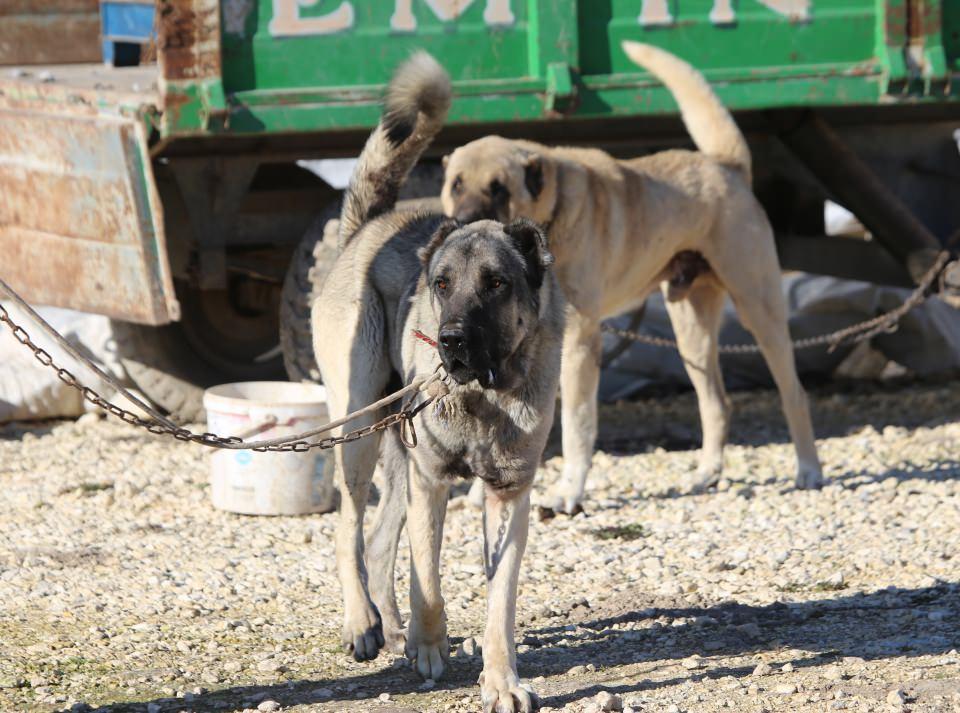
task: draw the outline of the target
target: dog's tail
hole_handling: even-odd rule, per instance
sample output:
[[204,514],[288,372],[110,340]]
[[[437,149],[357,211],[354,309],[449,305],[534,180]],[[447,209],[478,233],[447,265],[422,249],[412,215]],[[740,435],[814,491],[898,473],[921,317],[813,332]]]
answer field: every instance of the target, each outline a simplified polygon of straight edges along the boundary
[[422,153],[442,127],[451,102],[451,86],[449,76],[431,55],[421,51],[414,54],[398,68],[389,84],[381,120],[368,139],[355,167],[343,201],[339,229],[339,243],[341,250],[365,222],[394,208],[400,187]]
[[624,40],[622,47],[627,56],[635,63],[655,75],[672,93],[679,106],[684,124],[699,150],[723,163],[735,166],[742,170],[749,181],[751,177],[751,156],[747,143],[732,117],[699,71],[683,60],[668,52],[648,44]]

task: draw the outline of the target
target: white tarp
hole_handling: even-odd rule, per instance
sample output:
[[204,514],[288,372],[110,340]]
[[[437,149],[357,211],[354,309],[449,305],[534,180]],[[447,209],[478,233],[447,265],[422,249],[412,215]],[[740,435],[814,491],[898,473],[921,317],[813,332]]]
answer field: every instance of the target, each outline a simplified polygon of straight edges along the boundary
[[[799,273],[784,276],[783,287],[790,314],[790,331],[794,339],[819,335],[849,326],[900,306],[911,293],[910,289],[877,286],[867,283]],[[888,359],[919,375],[929,376],[960,369],[960,311],[933,297],[904,316],[896,332],[875,336],[870,344]],[[605,370],[601,377],[600,396],[605,401],[627,398],[653,385],[690,386],[679,355],[673,350],[635,343]],[[760,354],[746,355],[721,355],[721,365],[725,381],[729,389],[772,386],[772,379]],[[830,354],[824,346],[795,351],[800,374],[832,374],[853,348],[841,347]],[[640,331],[670,339],[673,335],[660,293],[648,300]],[[728,299],[721,334],[721,344],[753,343],[752,337],[737,321],[733,307]],[[611,348],[618,339],[605,335],[605,348]],[[625,328],[630,319],[621,317],[612,323]]]
[[[60,417],[76,417],[88,410],[80,393],[61,381],[53,370],[38,363],[30,350],[19,343],[5,326],[0,326],[0,422]],[[45,307],[37,309],[39,313],[73,345],[111,375],[122,378],[122,370],[116,357],[109,318],[63,309]],[[14,305],[4,303],[14,321],[23,326],[37,344],[51,354],[55,360],[73,373],[86,384],[109,396],[112,390],[99,384],[99,380],[52,343],[39,327],[35,326]]]

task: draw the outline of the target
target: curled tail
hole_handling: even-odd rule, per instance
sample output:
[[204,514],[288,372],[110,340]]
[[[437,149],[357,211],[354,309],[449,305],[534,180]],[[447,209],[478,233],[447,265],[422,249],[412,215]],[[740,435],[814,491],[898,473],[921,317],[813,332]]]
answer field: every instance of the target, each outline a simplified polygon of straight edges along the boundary
[[339,227],[339,243],[341,250],[362,225],[371,219],[392,209],[396,202],[399,188],[423,152],[442,127],[451,101],[451,88],[449,76],[433,57],[422,51],[414,54],[398,68],[389,84],[381,120],[368,139],[355,167],[344,198]]
[[654,74],[671,92],[679,106],[684,123],[695,144],[701,152],[721,162],[735,166],[742,170],[749,181],[751,177],[751,156],[747,143],[732,117],[699,71],[683,60],[670,53],[651,45],[630,41],[624,41],[621,48],[634,63]]

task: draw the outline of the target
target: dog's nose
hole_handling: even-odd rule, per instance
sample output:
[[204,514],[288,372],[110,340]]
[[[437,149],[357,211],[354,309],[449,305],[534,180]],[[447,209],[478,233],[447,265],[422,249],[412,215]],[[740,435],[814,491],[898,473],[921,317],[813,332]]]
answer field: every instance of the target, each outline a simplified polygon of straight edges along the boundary
[[462,325],[458,324],[452,324],[442,327],[439,333],[439,341],[442,349],[453,355],[461,354],[465,349],[466,337]]
[[455,216],[457,221],[463,224],[468,224],[483,219],[484,217],[483,211],[471,208],[472,209],[462,209],[458,211]]

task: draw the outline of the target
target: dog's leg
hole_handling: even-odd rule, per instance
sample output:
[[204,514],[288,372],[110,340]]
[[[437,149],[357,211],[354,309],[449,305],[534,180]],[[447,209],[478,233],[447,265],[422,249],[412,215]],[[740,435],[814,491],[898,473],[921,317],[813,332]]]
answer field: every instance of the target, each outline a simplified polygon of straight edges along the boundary
[[787,311],[781,288],[781,274],[774,247],[774,240],[769,227],[761,216],[740,224],[735,239],[726,242],[727,248],[707,257],[730,293],[743,324],[751,331],[760,347],[780,393],[789,430],[797,453],[798,465],[796,484],[799,488],[811,489],[822,486],[822,471],[816,449],[807,399],[797,374],[792,345],[787,323]]
[[382,618],[387,650],[400,654],[404,653],[405,637],[395,591],[395,569],[397,549],[406,514],[406,487],[408,463],[406,452],[395,429],[388,429],[384,435],[381,456],[383,484],[373,526],[368,537],[365,560],[369,576],[368,586],[371,596]]
[[702,277],[694,282],[685,298],[674,301],[667,299],[670,283],[664,282],[661,287],[684,366],[697,394],[703,440],[698,469],[694,481],[690,484],[693,491],[700,492],[717,484],[723,468],[723,450],[729,427],[730,404],[725,392],[719,363],[718,342],[725,291],[712,277]]
[[597,434],[597,393],[599,381],[601,340],[598,320],[571,308],[568,309],[561,364],[561,419],[564,466],[560,482],[551,490],[544,505],[572,515],[580,510]]
[[449,488],[447,484],[424,475],[415,464],[409,470],[407,506],[407,529],[411,551],[411,617],[406,647],[407,655],[418,671],[426,679],[438,680],[442,674],[449,655],[446,620],[439,573],[440,554]]
[[480,677],[481,695],[484,713],[528,713],[534,709],[536,698],[531,691],[521,685],[517,671],[514,635],[518,579],[521,562],[527,542],[530,502],[529,485],[521,491],[506,493],[487,486],[483,519],[484,533],[484,562],[488,591],[487,623],[482,647],[483,671]]
[[[382,303],[370,291],[363,291],[337,309],[313,310],[314,349],[327,389],[329,416],[336,420],[375,401],[382,396],[390,375],[390,367],[383,341],[385,334]],[[344,620],[342,635],[344,649],[360,661],[374,659],[384,643],[380,616],[368,593],[366,572],[363,561],[363,516],[368,501],[369,489],[378,456],[380,436],[376,434],[335,448],[336,481],[341,493],[340,513],[335,537],[337,566],[343,598]],[[378,413],[358,418],[335,432],[340,433],[372,424],[384,414]],[[337,335],[332,339],[321,339],[318,335]]]
[[483,507],[485,495],[483,482],[480,478],[475,478],[472,483],[468,494],[467,499],[470,505],[479,509]]

